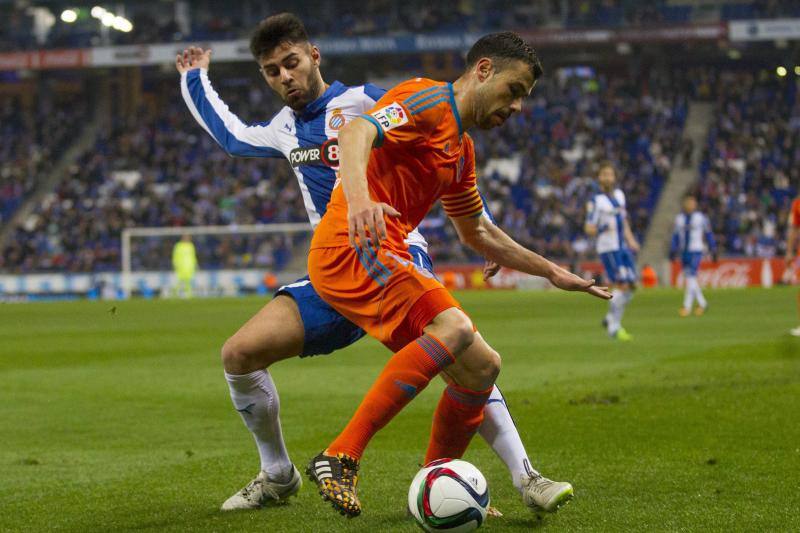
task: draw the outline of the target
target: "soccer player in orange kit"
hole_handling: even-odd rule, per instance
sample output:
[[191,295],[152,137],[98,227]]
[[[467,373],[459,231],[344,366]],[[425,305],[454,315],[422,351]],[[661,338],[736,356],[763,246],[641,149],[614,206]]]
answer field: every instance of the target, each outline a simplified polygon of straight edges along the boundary
[[[788,279],[794,278],[791,271],[798,268],[798,262],[797,251],[800,246],[800,195],[792,201],[787,227],[786,260],[786,268],[789,272]],[[797,327],[790,330],[790,334],[800,338],[800,324]],[[800,318],[800,293],[797,294],[797,301],[798,315]]]
[[440,198],[462,241],[499,265],[547,278],[556,287],[610,299],[609,292],[522,247],[495,226],[483,222],[481,197],[477,191],[473,143],[465,131],[476,126],[486,130],[502,125],[512,113],[521,109],[522,99],[529,95],[543,71],[537,55],[519,36],[509,31],[481,37],[468,53],[466,72],[452,84],[415,77],[387,92],[361,120],[353,120],[339,133],[341,186],[335,186],[327,210],[312,239],[308,263],[310,279],[324,301],[395,352],[340,435],[308,464],[307,473],[334,508],[343,514],[356,517],[362,511],[357,494],[359,460],[369,440],[439,373],[444,371],[449,382],[436,409],[425,462],[444,457],[460,458],[481,422],[486,401],[500,369],[500,358],[486,356],[492,350],[466,351],[474,342],[485,343],[457,301],[431,273],[412,262],[403,240]]

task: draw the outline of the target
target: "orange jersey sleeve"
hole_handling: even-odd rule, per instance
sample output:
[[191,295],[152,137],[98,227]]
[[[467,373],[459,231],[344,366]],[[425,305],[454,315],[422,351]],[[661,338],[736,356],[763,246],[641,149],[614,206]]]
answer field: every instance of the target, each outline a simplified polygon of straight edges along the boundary
[[416,78],[401,83],[387,92],[368,112],[360,116],[374,124],[378,132],[376,147],[384,144],[426,142],[442,123],[452,122],[452,128],[461,133],[460,119],[455,118],[452,111],[455,105],[451,84],[421,78]]
[[443,207],[447,215],[451,218],[480,216],[483,212],[483,202],[477,188],[477,178],[475,168],[475,158],[473,141],[467,133],[463,137],[462,157],[456,179],[446,192],[441,197]]
[[796,228],[800,228],[800,198],[797,198],[793,201],[792,205],[790,218],[791,220],[791,225]]

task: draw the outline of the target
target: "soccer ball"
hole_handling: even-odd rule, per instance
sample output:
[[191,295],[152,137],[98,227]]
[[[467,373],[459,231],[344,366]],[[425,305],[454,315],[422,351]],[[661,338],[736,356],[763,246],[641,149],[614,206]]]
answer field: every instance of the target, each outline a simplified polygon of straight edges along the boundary
[[487,483],[482,473],[472,464],[462,460],[440,459],[428,463],[416,474],[409,489],[408,498],[409,511],[425,531],[440,531],[467,532],[478,528],[485,519],[489,502],[489,493]]

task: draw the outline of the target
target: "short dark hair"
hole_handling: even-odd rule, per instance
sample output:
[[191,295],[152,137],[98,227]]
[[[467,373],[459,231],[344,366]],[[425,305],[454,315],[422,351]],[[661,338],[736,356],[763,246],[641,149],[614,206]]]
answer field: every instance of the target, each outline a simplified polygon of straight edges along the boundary
[[599,161],[597,169],[598,175],[603,169],[607,168],[610,168],[616,175],[616,168],[614,164],[611,160],[606,159]]
[[509,60],[517,60],[526,63],[530,68],[536,82],[543,74],[543,68],[540,60],[534,49],[516,33],[509,31],[505,31],[482,36],[470,49],[466,57],[467,68],[473,67],[481,58],[487,57],[501,64]]
[[308,35],[302,21],[292,13],[285,12],[270,16],[261,21],[252,35],[250,42],[250,50],[256,60],[271,53],[275,48],[285,43],[297,44],[309,42]]

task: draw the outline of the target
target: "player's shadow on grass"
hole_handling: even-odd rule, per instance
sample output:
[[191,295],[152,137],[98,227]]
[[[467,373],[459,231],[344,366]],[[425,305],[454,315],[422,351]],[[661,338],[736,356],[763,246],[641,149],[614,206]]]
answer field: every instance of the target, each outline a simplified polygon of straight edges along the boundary
[[496,526],[501,529],[506,528],[512,528],[515,530],[524,530],[539,529],[552,525],[553,517],[548,517],[540,518],[533,514],[528,517],[511,517],[487,518],[486,523]]

